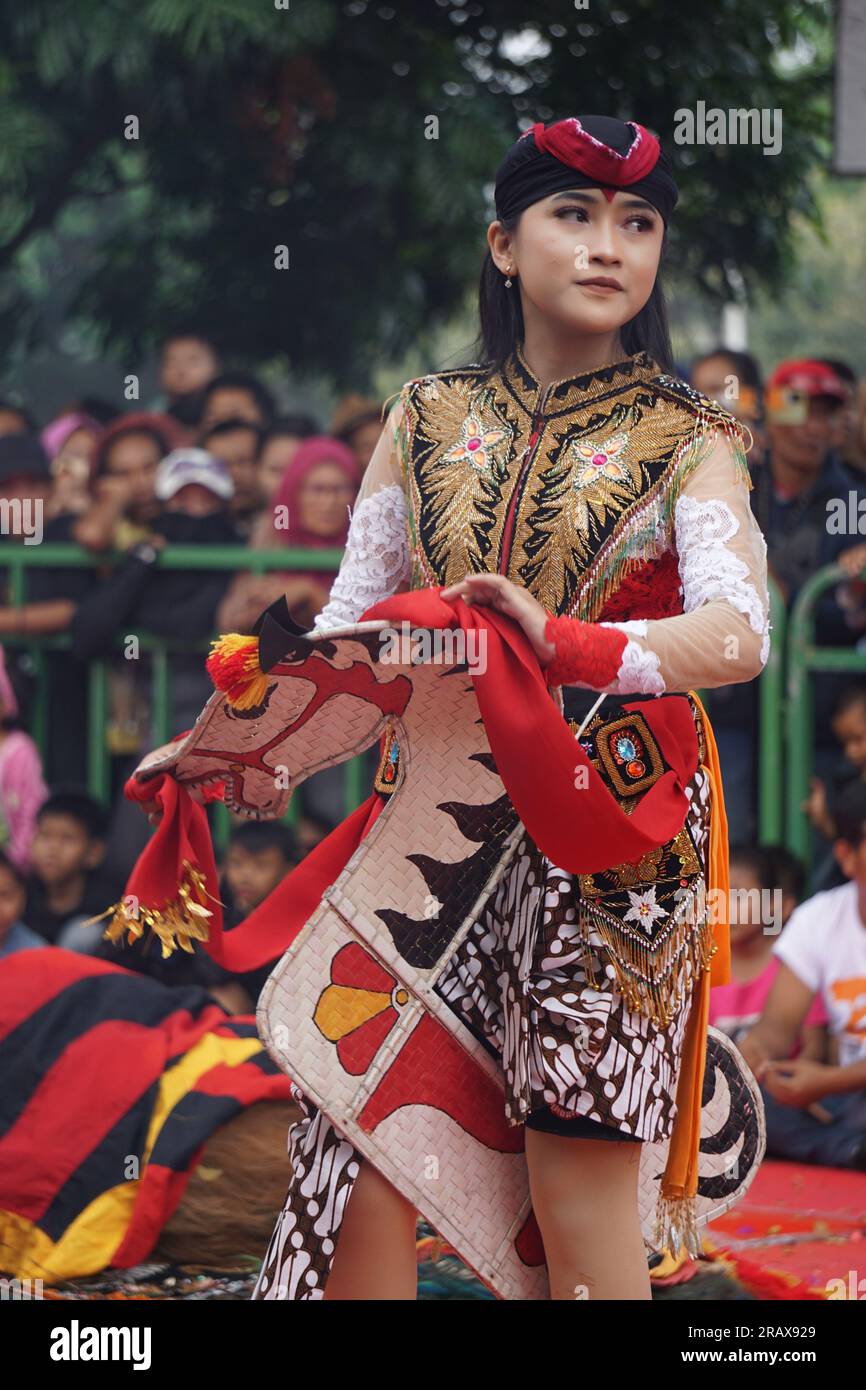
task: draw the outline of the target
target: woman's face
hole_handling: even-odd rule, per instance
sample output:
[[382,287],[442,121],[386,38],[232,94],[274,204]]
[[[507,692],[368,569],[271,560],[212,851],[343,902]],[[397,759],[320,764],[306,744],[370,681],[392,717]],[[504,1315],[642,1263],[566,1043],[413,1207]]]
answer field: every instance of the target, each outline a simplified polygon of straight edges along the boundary
[[[618,191],[610,202],[600,189],[585,188],[547,196],[524,210],[514,231],[503,234],[497,221],[490,226],[488,238],[495,261],[503,272],[510,263],[521,295],[525,325],[536,319],[554,320],[564,333],[603,334],[614,332],[637,315],[649,299],[656,279],[664,231],[663,218],[648,202],[627,191]],[[607,285],[592,283],[601,277],[614,283]]]
[[260,492],[269,503],[273,500],[285,474],[301,442],[300,437],[288,435],[280,435],[272,437],[265,445],[258,459],[258,480]]
[[90,461],[96,437],[93,431],[85,427],[78,427],[69,435],[56,456],[63,459],[72,458],[80,460]]
[[87,500],[92,470],[91,464],[94,434],[86,428],[79,428],[72,432],[51,463],[51,472],[57,484],[56,493],[68,507]]
[[338,533],[345,524],[347,516],[346,507],[352,503],[356,494],[356,487],[337,464],[323,461],[311,468],[301,484],[297,496],[300,526],[318,535],[325,537]]

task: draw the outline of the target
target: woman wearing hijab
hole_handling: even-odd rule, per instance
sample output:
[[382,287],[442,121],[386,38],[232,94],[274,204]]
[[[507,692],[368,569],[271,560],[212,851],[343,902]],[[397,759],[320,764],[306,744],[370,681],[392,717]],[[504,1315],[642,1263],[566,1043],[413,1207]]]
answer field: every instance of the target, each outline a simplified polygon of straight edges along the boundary
[[[555,804],[537,821],[552,845],[551,822],[573,826],[566,859],[594,838],[593,806],[615,809],[616,835],[597,849],[607,867],[572,873],[556,865],[524,829],[495,889],[436,975],[437,1009],[448,1008],[498,1062],[508,1126],[522,1126],[529,1187],[552,1299],[648,1299],[651,1295],[636,1185],[642,1144],[670,1141],[657,1210],[656,1249],[700,1251],[695,1202],[710,985],[728,982],[727,851],[722,790],[712,730],[693,689],[750,680],[762,670],[769,648],[765,544],[751,513],[743,428],[727,411],[674,376],[659,269],[677,189],[656,137],[635,121],[585,115],[531,127],[515,142],[498,170],[480,290],[480,336],[474,363],[405,382],[374,451],[354,508],[343,561],[315,631],[389,616],[400,589],[415,590],[418,610],[450,605],[458,627],[504,615],[521,629],[520,660],[501,668],[513,683],[498,696],[504,704],[519,690],[532,701],[532,728],[548,730],[534,708],[562,692],[565,718],[597,776],[575,816],[550,737],[515,754]],[[327,1111],[294,1086],[306,1117],[289,1131],[293,1177],[253,1296],[260,1299],[411,1299],[416,1296],[415,1205],[339,1129]],[[642,856],[625,853],[646,798],[677,785],[677,833]],[[435,1105],[449,1113],[474,1114],[469,1067],[456,1080],[437,1069]],[[477,1215],[497,1199],[492,1185],[454,1194],[452,1228]],[[395,735],[385,739],[381,771],[400,751]],[[723,890],[715,921],[707,905],[708,884]]]
[[[297,449],[275,493],[269,510],[260,517],[251,540],[251,548],[271,550],[288,547],[310,550],[344,548],[349,530],[350,508],[358,492],[363,473],[349,447],[331,436],[317,435],[306,438]],[[282,595],[299,621],[309,627],[328,599],[334,571],[313,568],[273,572],[264,576],[238,575],[217,615],[220,631],[248,631],[263,608]]]
[[54,483],[49,503],[50,516],[83,514],[91,504],[90,485],[93,453],[103,427],[92,417],[81,411],[67,411],[54,420],[41,432],[40,441],[48,457]]

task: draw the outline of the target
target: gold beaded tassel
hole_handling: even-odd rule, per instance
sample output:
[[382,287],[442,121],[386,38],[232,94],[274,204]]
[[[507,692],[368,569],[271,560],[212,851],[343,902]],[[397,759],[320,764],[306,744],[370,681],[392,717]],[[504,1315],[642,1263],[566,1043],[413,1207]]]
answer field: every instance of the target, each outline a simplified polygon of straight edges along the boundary
[[206,905],[209,895],[206,888],[204,874],[185,859],[177,897],[158,909],[148,908],[138,903],[133,895],[128,895],[82,925],[86,926],[111,918],[102,936],[116,945],[122,941],[125,933],[129,945],[140,939],[147,928],[160,940],[163,960],[168,958],[178,947],[189,954],[194,954],[193,941],[209,941],[208,919],[214,914]]
[[[676,920],[663,945],[653,950],[651,944],[605,917],[584,911],[581,915],[582,927],[592,926],[599,935],[615,973],[615,986],[625,999],[628,1008],[649,1018],[659,1027],[667,1027],[718,950],[707,908],[705,883],[701,877],[678,907]],[[601,987],[591,963],[592,946],[588,943],[584,965],[595,989]],[[690,972],[681,969],[687,961],[691,967]]]

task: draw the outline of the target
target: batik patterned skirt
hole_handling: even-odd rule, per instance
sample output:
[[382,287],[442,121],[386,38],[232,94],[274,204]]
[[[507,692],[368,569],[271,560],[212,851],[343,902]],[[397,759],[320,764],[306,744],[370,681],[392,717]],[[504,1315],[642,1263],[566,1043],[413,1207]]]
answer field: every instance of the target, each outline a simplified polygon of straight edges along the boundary
[[[544,1112],[566,1120],[579,1115],[607,1128],[598,1136],[655,1142],[670,1137],[676,1113],[676,1087],[693,981],[702,959],[696,940],[706,940],[706,918],[692,912],[694,941],[680,931],[680,966],[664,1012],[654,1018],[617,988],[623,979],[610,948],[613,912],[639,926],[696,899],[704,886],[709,834],[709,778],[700,766],[687,789],[689,808],[685,826],[675,839],[642,862],[600,875],[573,875],[551,863],[524,831],[504,874],[437,984],[437,991],[502,1065],[506,1119],[514,1126]],[[293,1096],[304,1115],[290,1130],[287,1145],[293,1175],[253,1294],[254,1299],[315,1299],[323,1297],[344,1214],[363,1156],[293,1084]],[[591,753],[593,726],[599,739],[612,726],[610,714],[588,725],[585,747]],[[701,716],[690,700],[699,734]]]

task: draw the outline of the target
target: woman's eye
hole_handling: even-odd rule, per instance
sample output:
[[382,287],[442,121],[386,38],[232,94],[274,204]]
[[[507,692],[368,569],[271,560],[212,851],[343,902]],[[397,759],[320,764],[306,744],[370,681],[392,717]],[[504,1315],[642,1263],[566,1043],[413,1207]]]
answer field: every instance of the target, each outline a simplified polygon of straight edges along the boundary
[[628,219],[628,225],[636,224],[641,231],[650,229],[654,226],[652,218],[641,215],[636,215]]
[[570,213],[579,213],[582,219],[586,220],[586,211],[583,207],[576,206],[558,209],[555,214],[556,217],[561,218]]

